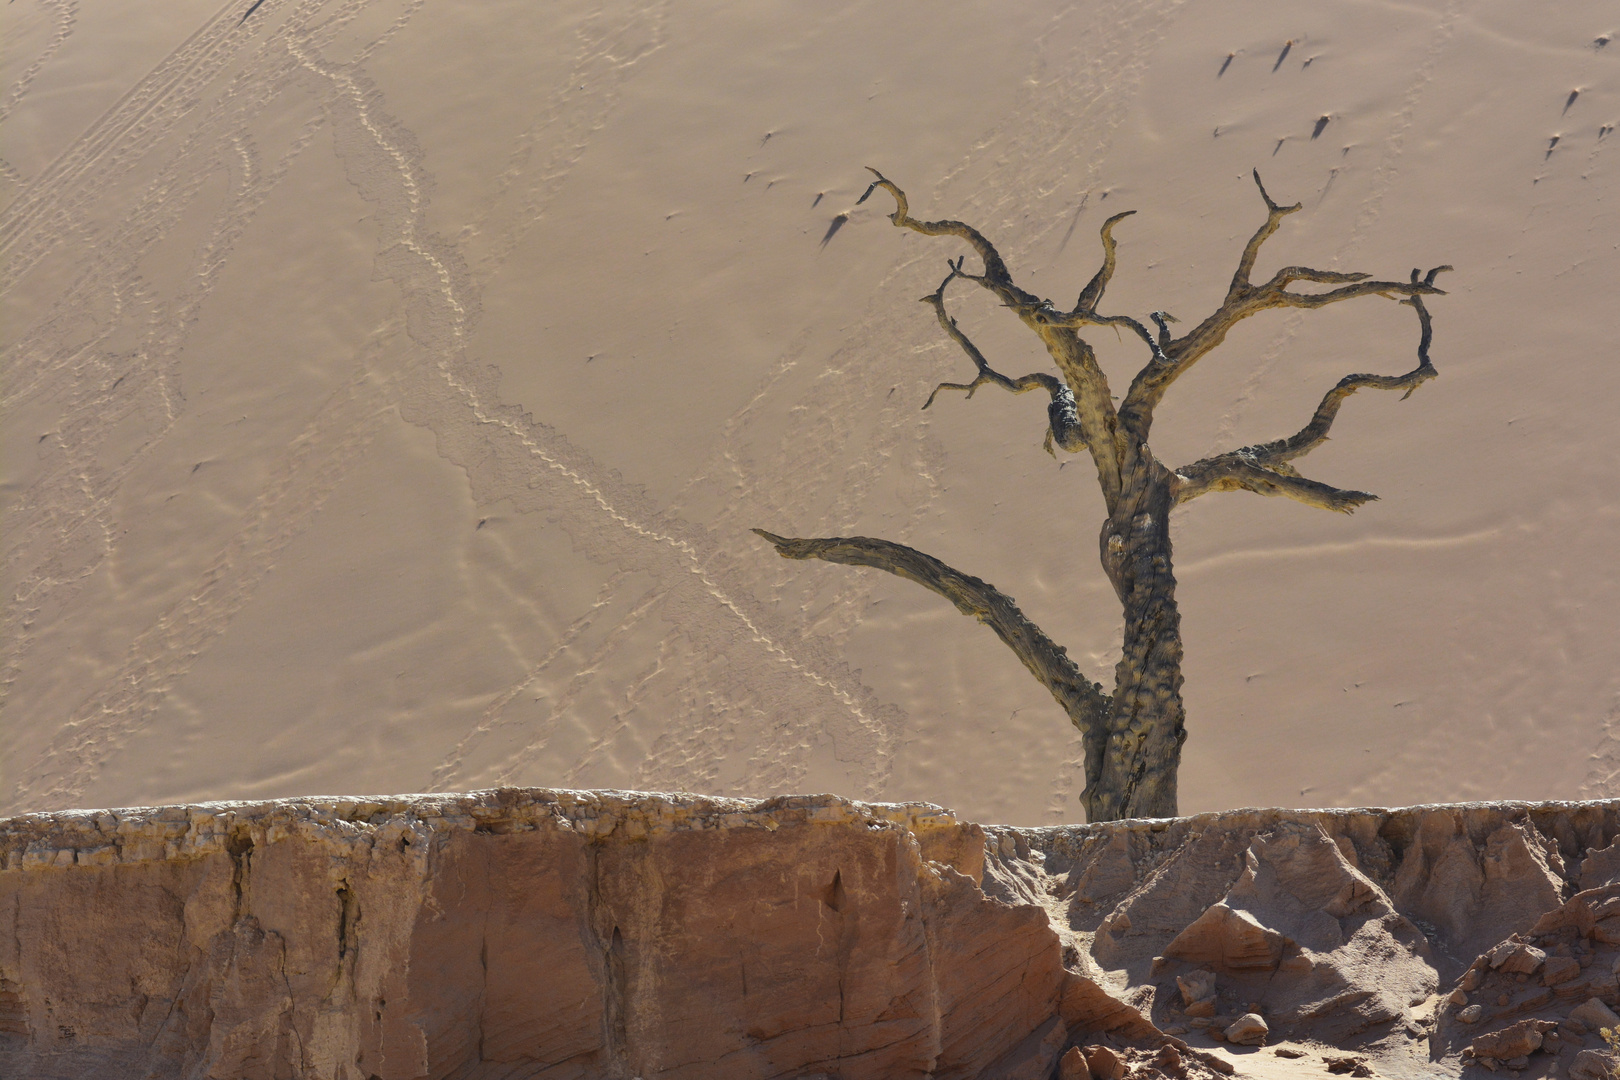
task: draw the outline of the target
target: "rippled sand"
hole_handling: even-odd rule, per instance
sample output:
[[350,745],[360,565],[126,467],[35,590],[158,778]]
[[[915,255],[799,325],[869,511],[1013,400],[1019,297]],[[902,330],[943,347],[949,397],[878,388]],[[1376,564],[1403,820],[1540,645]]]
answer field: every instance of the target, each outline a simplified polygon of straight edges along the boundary
[[[1022,284],[1067,306],[1096,267],[1102,218],[1129,208],[1107,309],[1196,321],[1219,302],[1244,239],[1263,218],[1250,167],[1281,202],[1303,201],[1260,261],[1403,276],[1412,265],[1455,264],[1432,308],[1438,378],[1407,401],[1367,391],[1351,400],[1306,474],[1382,496],[1351,519],[1249,494],[1213,495],[1177,512],[1189,721],[1181,810],[1612,795],[1620,791],[1620,371],[1615,342],[1620,54],[1612,5],[1107,2],[1017,5],[304,2],[136,7],[23,0],[0,10],[0,317],[5,577],[0,810],[530,784],[935,800],[983,821],[1079,821],[1078,739],[1048,695],[988,632],[916,586],[870,571],[781,560],[748,531],[878,535],[916,545],[1006,590],[1095,677],[1110,684],[1120,616],[1095,554],[1102,506],[1088,461],[1042,454],[1043,403],[990,391],[918,410],[935,383],[971,373],[922,304],[956,247],[892,229],[879,198],[856,207],[870,163],[909,189],[916,213],[973,220],[995,238]],[[1371,300],[1253,318],[1169,394],[1152,442],[1170,464],[1293,432],[1342,374],[1410,370],[1417,333],[1410,310]],[[999,366],[1018,375],[1043,361],[1015,320],[963,291],[954,310]],[[1146,357],[1110,333],[1093,339],[1117,388]]]

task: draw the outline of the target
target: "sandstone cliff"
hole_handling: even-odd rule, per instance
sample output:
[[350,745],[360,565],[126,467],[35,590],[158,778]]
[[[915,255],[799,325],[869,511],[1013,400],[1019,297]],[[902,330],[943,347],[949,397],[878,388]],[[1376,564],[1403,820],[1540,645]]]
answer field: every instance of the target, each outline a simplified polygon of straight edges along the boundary
[[457,796],[306,800],[34,815],[1,822],[0,1075],[10,1077],[415,1078],[947,1078],[1152,1077],[1228,1071],[1259,1043],[1311,1046],[1346,1045],[1389,1076],[1459,1071],[1464,1062],[1548,1071],[1558,1059],[1592,1065],[1600,1010],[1618,1004],[1613,966],[1620,939],[1620,803],[1480,805],[1356,811],[1241,811],[1183,819],[1044,829],[981,828],[928,805],[863,805],[824,795],[751,801],[610,792],[508,790]]

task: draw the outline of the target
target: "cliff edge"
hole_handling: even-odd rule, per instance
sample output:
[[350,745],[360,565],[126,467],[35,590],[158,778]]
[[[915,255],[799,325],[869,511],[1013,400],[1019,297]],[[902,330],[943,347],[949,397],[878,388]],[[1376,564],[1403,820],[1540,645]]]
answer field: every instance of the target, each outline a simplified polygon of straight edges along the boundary
[[982,827],[925,804],[862,804],[824,795],[736,801],[683,795],[517,789],[458,795],[309,799],[31,815],[1,821],[0,1076],[333,1079],[787,1078],[1142,1079],[1279,1070],[1447,1076],[1478,1067],[1598,1080],[1610,1069],[1598,1029],[1615,1020],[1620,929],[1620,802],[1468,805],[1329,811],[1242,810],[1180,819],[1052,828]]

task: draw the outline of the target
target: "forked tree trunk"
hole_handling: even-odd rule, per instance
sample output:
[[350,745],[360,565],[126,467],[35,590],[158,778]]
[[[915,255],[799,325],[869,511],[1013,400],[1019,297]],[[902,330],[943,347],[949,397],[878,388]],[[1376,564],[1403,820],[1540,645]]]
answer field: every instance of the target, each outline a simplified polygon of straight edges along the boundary
[[1106,737],[1096,749],[1097,761],[1087,760],[1088,785],[1082,797],[1089,821],[1175,816],[1177,810],[1177,769],[1186,735],[1181,672],[1182,650],[1168,522],[1174,476],[1141,446],[1127,464],[1124,488],[1099,537],[1102,565],[1122,604],[1124,625],[1121,657],[1116,667],[1115,686],[1106,722]]

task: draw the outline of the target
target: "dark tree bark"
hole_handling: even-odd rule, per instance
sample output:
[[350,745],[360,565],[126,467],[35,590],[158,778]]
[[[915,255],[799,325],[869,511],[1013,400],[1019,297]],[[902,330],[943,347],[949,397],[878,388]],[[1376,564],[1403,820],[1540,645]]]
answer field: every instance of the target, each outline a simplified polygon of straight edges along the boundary
[[[1284,268],[1258,286],[1251,279],[1260,247],[1300,205],[1281,207],[1272,200],[1254,174],[1268,217],[1245,245],[1226,297],[1217,310],[1180,338],[1172,336],[1165,312],[1150,314],[1156,333],[1130,315],[1103,315],[1097,310],[1117,264],[1113,227],[1131,211],[1113,216],[1102,225],[1103,264],[1068,311],[1017,286],[993,244],[965,222],[912,218],[904,191],[872,169],[875,178],[860,202],[882,187],[896,202],[892,223],[927,236],[953,236],[966,243],[982,265],[978,274],[965,271],[966,255],[955,258],[939,287],[927,297],[943,329],[976,366],[971,383],[940,383],[922,407],[929,408],[941,390],[962,390],[970,397],[985,384],[1017,394],[1039,389],[1049,397],[1045,449],[1090,453],[1108,512],[1099,537],[1101,563],[1123,607],[1123,647],[1111,696],[1090,680],[1004,593],[913,548],[866,537],[795,539],[755,530],[787,558],[821,560],[884,570],[925,586],[991,627],[1048,690],[1083,736],[1087,785],[1081,798],[1089,821],[1176,815],[1176,778],[1186,734],[1181,675],[1182,648],[1169,529],[1169,510],[1207,492],[1245,490],[1346,513],[1377,497],[1304,478],[1291,463],[1325,441],[1344,399],[1362,388],[1412,390],[1437,374],[1428,357],[1433,327],[1422,297],[1444,294],[1433,282],[1445,265],[1401,282],[1295,266]],[[1236,322],[1273,307],[1313,308],[1364,296],[1395,298],[1415,309],[1420,325],[1417,368],[1402,376],[1350,374],[1328,391],[1308,424],[1293,436],[1220,454],[1173,470],[1157,461],[1147,443],[1156,406],[1173,382],[1222,341]],[[1011,379],[994,369],[945,308],[946,289],[959,278],[990,291],[1040,338],[1056,368]],[[1141,339],[1150,356],[1117,408],[1095,354],[1079,332],[1091,326],[1128,330]],[[1288,288],[1300,282],[1333,287],[1312,293]]]

